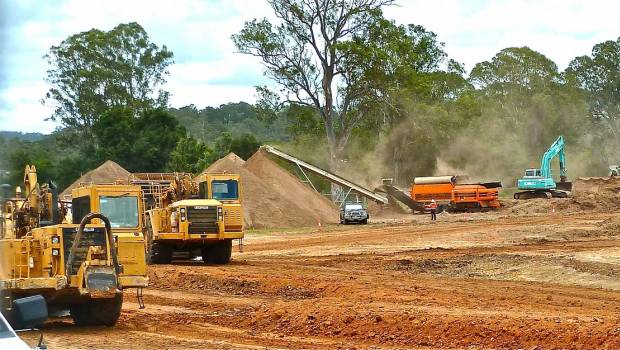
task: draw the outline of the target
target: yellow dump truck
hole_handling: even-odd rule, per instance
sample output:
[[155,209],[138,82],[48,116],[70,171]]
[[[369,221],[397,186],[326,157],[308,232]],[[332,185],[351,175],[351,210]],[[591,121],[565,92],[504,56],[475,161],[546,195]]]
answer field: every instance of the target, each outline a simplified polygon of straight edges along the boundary
[[[0,242],[0,285],[1,301],[0,310],[8,319],[12,318],[12,299],[40,294],[45,298],[50,310],[68,310],[77,325],[114,325],[119,317],[123,299],[123,290],[130,287],[145,287],[148,281],[144,274],[130,275],[135,272],[135,262],[125,258],[128,267],[126,272],[120,262],[119,255],[127,256],[125,248],[136,244],[127,244],[123,239],[115,239],[110,222],[105,215],[98,213],[85,213],[78,224],[62,223],[62,211],[58,205],[57,192],[53,184],[41,185],[37,183],[35,167],[26,167],[24,189],[18,189],[13,198],[3,198],[0,202],[2,209],[2,232]],[[90,223],[96,219],[99,223]]]
[[198,182],[199,190],[199,197],[218,200],[222,203],[224,210],[224,229],[226,237],[232,239],[241,239],[244,237],[243,230],[243,214],[241,197],[242,189],[240,181],[240,175],[227,173],[203,173],[194,180]]
[[[205,263],[218,264],[225,264],[230,261],[233,240],[243,238],[241,207],[238,196],[238,178],[228,179],[229,183],[223,183],[219,186],[221,180],[207,179],[202,184],[202,193],[199,184],[193,181],[190,174],[168,173],[133,174],[134,178],[132,182],[142,187],[147,208],[144,218],[147,242],[147,262],[154,264],[170,263],[175,252],[184,253],[189,257],[200,256]],[[230,203],[223,199],[215,199],[221,191],[231,191]],[[213,183],[217,194],[210,197]]]

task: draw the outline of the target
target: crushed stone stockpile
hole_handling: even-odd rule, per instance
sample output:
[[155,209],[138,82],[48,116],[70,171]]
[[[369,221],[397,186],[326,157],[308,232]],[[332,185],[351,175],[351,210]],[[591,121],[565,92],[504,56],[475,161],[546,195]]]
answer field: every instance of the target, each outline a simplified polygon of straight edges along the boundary
[[573,183],[573,188],[570,198],[566,199],[557,198],[547,199],[511,200],[503,200],[502,205],[513,213],[520,214],[546,213],[555,211],[574,212],[587,210],[594,211],[612,211],[620,209],[620,177],[585,177],[583,178],[577,178]]
[[315,226],[319,223],[337,223],[339,219],[339,211],[331,202],[318,193],[311,189],[259,151],[246,162],[235,154],[231,153],[212,164],[205,172],[227,172],[240,174],[241,178],[243,207],[244,211],[244,225],[249,228],[266,228]]

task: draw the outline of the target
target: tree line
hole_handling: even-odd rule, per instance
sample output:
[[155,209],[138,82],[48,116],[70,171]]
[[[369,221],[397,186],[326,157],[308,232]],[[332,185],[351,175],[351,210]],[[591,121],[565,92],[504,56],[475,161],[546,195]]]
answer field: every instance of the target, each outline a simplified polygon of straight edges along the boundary
[[564,71],[543,54],[526,47],[506,47],[489,60],[478,63],[467,73],[456,57],[448,57],[435,32],[415,24],[400,25],[384,17],[381,9],[394,4],[389,0],[306,1],[298,0],[268,0],[278,21],[250,19],[232,39],[240,54],[252,55],[261,63],[273,84],[257,87],[258,101],[253,105],[241,102],[198,110],[193,104],[182,108],[169,108],[167,91],[162,90],[175,56],[165,47],[152,43],[145,30],[137,23],[121,24],[107,32],[94,29],[73,35],[49,50],[47,80],[51,88],[43,100],[57,107],[51,118],[62,126],[50,137],[34,142],[12,141],[0,159],[0,167],[10,169],[15,183],[25,163],[35,163],[44,176],[56,178],[63,186],[106,159],[113,159],[131,171],[179,171],[198,172],[231,150],[247,158],[263,142],[272,142],[313,162],[368,184],[388,176],[405,185],[414,177],[454,171],[472,176],[514,181],[526,167],[533,167],[556,136],[562,134],[568,141],[569,175],[603,175],[608,164],[618,162],[620,122],[620,38],[596,44],[589,54],[574,58]]

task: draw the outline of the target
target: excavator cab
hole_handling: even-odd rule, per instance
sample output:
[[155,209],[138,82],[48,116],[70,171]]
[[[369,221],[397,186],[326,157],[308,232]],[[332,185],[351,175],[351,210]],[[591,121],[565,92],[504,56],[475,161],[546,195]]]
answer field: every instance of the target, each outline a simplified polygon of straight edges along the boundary
[[539,169],[526,169],[525,171],[524,178],[537,178],[541,177],[541,170]]

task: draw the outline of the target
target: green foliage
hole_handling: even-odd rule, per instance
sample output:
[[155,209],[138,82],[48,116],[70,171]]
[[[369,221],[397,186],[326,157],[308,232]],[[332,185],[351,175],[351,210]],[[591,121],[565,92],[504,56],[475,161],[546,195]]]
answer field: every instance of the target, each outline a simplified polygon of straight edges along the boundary
[[618,155],[620,128],[620,37],[614,41],[610,40],[595,45],[590,56],[580,56],[571,61],[565,73],[566,78],[571,86],[578,88],[584,94],[589,106],[589,114],[593,122],[597,127],[596,132],[597,143],[606,147],[598,147],[605,153],[604,157],[607,162],[614,163],[620,162],[620,155]]
[[216,157],[215,160],[224,156],[231,152],[246,160],[257,151],[261,144],[252,134],[243,134],[238,137],[233,137],[230,132],[223,132],[220,136],[216,138],[214,145],[214,153]]
[[230,153],[231,147],[233,141],[232,134],[229,132],[223,132],[220,136],[215,139],[215,143],[214,148],[217,158],[220,158]]
[[230,151],[234,153],[240,157],[245,160],[249,159],[258,149],[261,145],[259,141],[251,134],[244,134],[237,138],[233,139],[230,145]]
[[67,186],[75,180],[83,172],[93,165],[94,159],[86,157],[82,158],[81,156],[70,150],[63,150],[61,145],[57,141],[57,134],[53,134],[36,141],[26,141],[14,139],[9,140],[5,143],[7,152],[0,153],[0,163],[4,164],[1,168],[9,171],[11,176],[1,179],[0,183],[8,183],[14,186],[22,185],[23,181],[24,169],[27,164],[33,164],[37,167],[38,175],[40,182],[54,181],[61,189]]
[[94,154],[101,161],[112,159],[131,172],[161,172],[169,162],[171,152],[177,147],[177,143],[186,135],[185,130],[171,114],[162,110],[147,110],[137,117],[133,117],[131,110],[119,108],[110,111],[101,116],[93,128],[94,133],[98,141],[99,147]]
[[490,62],[482,62],[475,65],[468,80],[483,92],[495,97],[500,96],[507,96],[514,93],[518,93],[523,94],[557,88],[561,80],[557,65],[552,61],[543,55],[526,47],[516,48],[512,47],[501,50]]
[[107,32],[95,29],[73,35],[63,41],[60,45],[51,47],[46,57],[51,67],[47,73],[47,82],[52,86],[43,100],[57,107],[51,118],[81,136],[71,142],[89,141],[92,127],[105,112],[113,108],[124,108],[130,110],[134,116],[148,110],[167,106],[168,93],[160,88],[165,82],[165,78],[168,73],[167,68],[172,62],[172,53],[164,46],[160,48],[149,40],[148,33],[138,24],[133,22],[119,25]]
[[0,140],[5,139],[16,139],[26,141],[37,141],[42,139],[46,136],[45,135],[40,133],[25,133],[21,132],[5,131],[0,131]]
[[209,166],[213,161],[217,160],[214,151],[205,144],[191,137],[186,137],[179,140],[175,148],[170,155],[170,159],[167,166],[168,171],[177,172],[199,173]]
[[191,136],[213,147],[216,138],[224,132],[229,132],[234,137],[238,137],[246,133],[252,134],[258,139],[269,141],[278,141],[287,140],[289,136],[286,131],[288,123],[284,118],[276,117],[266,120],[261,118],[258,111],[250,104],[244,102],[224,104],[218,107],[207,107],[201,110],[197,109],[194,105],[186,106],[178,109],[172,108],[168,111],[176,117],[179,121],[188,131]]

